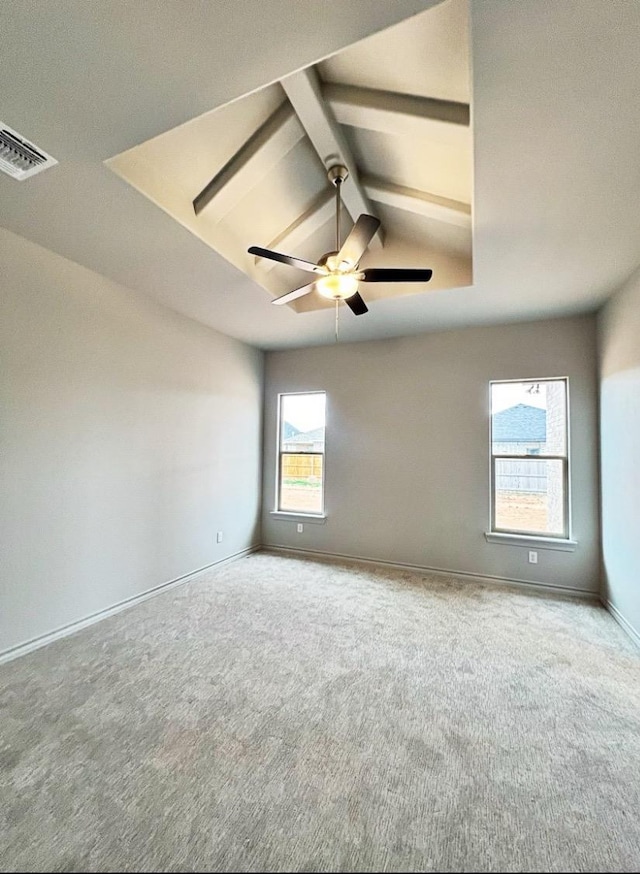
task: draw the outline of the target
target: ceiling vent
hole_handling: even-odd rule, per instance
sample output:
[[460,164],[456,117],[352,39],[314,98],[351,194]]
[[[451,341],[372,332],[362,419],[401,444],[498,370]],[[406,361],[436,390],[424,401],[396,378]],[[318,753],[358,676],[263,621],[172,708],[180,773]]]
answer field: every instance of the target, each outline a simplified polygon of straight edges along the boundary
[[0,171],[20,181],[32,176],[41,171],[58,163],[55,159],[38,147],[31,143],[4,123],[0,122]]

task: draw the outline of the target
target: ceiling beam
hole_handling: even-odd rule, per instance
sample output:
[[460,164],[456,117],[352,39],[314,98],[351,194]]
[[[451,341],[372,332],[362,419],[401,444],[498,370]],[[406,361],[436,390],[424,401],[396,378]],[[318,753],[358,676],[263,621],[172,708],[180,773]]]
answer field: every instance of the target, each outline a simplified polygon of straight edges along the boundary
[[364,176],[361,180],[366,194],[376,202],[403,210],[445,223],[465,228],[471,228],[471,209],[470,205],[454,200],[420,191],[412,188],[392,184],[374,177]]
[[402,94],[327,82],[323,87],[323,95],[330,106],[337,121],[341,124],[406,137],[428,137],[450,145],[471,146],[470,112],[468,104]]
[[[343,203],[354,221],[363,213],[376,216],[371,204],[360,185],[355,162],[343,133],[323,97],[320,81],[314,68],[307,68],[282,79],[281,83],[309,138],[324,165],[327,169],[335,164],[342,164],[348,168],[349,176],[342,186],[341,191]],[[380,228],[369,245],[374,248],[381,248],[383,241],[382,232]]]
[[209,216],[218,221],[225,215],[257,184],[265,177],[268,173],[305,135],[303,128],[288,102],[284,101],[272,115],[262,124],[193,200],[194,210],[197,216],[206,208]]
[[[335,216],[335,198],[332,192],[327,188],[314,202],[311,207],[268,244],[267,248],[272,249],[295,252],[299,246],[320,229],[324,224]],[[277,262],[265,258],[255,257],[255,263],[261,267],[263,272],[267,272],[277,266]]]

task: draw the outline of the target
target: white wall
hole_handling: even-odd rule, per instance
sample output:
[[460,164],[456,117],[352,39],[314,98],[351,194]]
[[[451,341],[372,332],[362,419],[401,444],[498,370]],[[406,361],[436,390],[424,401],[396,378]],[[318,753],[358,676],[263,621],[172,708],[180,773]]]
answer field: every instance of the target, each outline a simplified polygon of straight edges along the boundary
[[603,554],[603,579],[604,595],[640,639],[640,329],[640,271],[605,306],[599,317],[600,421]]
[[[263,543],[574,588],[596,594],[599,586],[596,323],[593,316],[457,331],[412,337],[267,354],[265,377],[265,457],[263,525]],[[528,564],[526,548],[487,543],[483,534],[489,527],[489,452],[488,389],[489,380],[569,376],[570,388],[573,534],[579,543],[576,553],[539,550],[539,564]],[[327,390],[326,524],[305,524],[303,534],[297,534],[295,522],[273,517],[275,484],[276,412],[278,391]]]
[[[0,652],[259,543],[262,374],[262,353],[197,324],[13,234],[0,229],[0,387],[2,410],[0,476]],[[216,545],[216,530],[224,531],[223,543]]]

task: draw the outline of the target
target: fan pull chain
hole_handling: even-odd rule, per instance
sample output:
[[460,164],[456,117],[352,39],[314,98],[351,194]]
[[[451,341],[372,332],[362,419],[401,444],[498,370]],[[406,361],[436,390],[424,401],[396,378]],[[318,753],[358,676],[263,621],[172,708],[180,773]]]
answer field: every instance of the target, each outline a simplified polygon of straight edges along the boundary
[[339,330],[339,301],[337,298],[335,301],[335,341],[338,342]]

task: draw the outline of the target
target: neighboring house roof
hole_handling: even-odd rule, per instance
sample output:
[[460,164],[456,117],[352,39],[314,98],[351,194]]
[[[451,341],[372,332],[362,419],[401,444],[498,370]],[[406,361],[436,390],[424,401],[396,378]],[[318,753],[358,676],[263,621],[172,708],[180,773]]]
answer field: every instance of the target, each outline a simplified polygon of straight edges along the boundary
[[298,429],[287,421],[285,421],[283,427],[284,439],[285,441],[290,439],[294,436],[300,433],[299,429]]
[[312,444],[324,441],[324,427],[322,427],[306,432],[299,432],[287,437],[285,432],[284,444],[291,443],[296,445],[305,444]]
[[512,407],[503,410],[493,415],[492,420],[492,436],[493,442],[508,443],[546,442],[546,410],[524,404],[518,404]]

